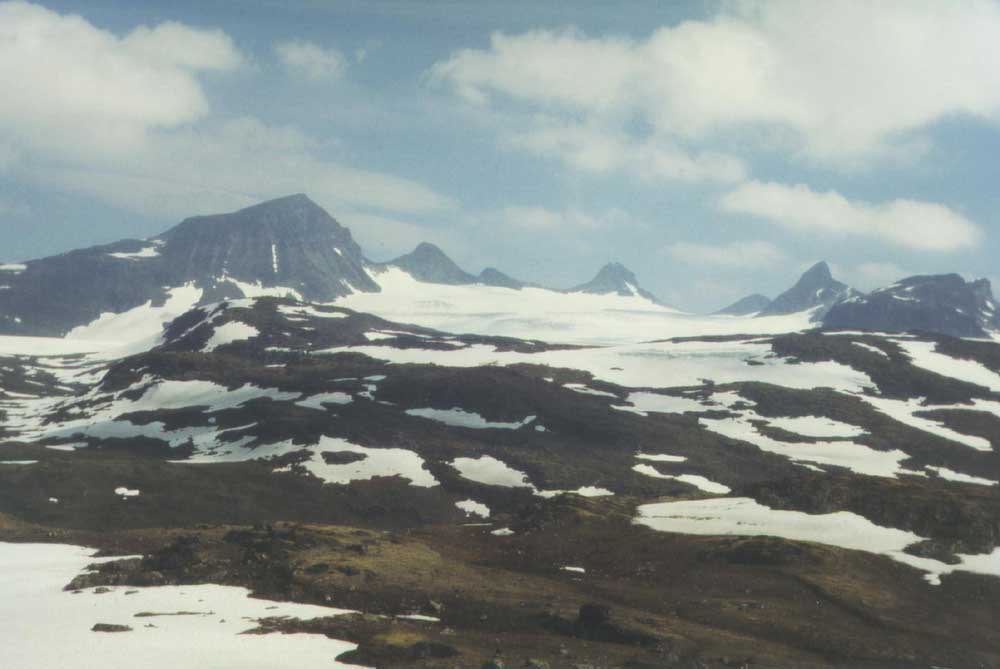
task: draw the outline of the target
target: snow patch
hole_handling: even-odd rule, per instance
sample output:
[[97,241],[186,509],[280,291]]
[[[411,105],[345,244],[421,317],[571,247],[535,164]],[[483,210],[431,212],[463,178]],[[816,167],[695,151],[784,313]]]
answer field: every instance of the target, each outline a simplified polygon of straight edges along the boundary
[[489,518],[491,514],[489,507],[484,504],[475,501],[471,499],[467,499],[455,503],[456,507],[464,511],[468,515],[477,515],[483,518]]
[[517,429],[533,422],[537,416],[531,415],[518,422],[494,422],[488,421],[477,413],[457,408],[444,410],[431,408],[406,409],[408,415],[421,417],[443,423],[450,426],[462,427],[476,429]]

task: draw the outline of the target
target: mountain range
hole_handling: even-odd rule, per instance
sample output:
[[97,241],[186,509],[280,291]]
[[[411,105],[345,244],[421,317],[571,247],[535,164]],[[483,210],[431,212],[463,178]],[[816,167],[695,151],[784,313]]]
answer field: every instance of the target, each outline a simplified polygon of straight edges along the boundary
[[[0,334],[60,336],[101,317],[147,305],[158,307],[170,300],[172,290],[188,287],[199,291],[198,304],[241,296],[288,295],[314,302],[330,302],[354,293],[379,293],[378,272],[393,268],[401,269],[420,283],[456,286],[484,286],[510,289],[541,288],[489,267],[476,276],[462,269],[437,246],[424,242],[407,254],[383,263],[368,260],[347,229],[305,195],[298,194],[258,204],[233,213],[191,218],[149,240],[127,240],[17,264],[0,265]],[[806,271],[796,284],[772,300],[755,293],[717,312],[722,315],[768,317],[808,312],[810,322],[827,327],[894,332],[917,330],[957,336],[986,337],[1000,326],[995,301],[988,280],[966,282],[957,275],[912,277],[866,295],[834,279],[827,264],[821,261]],[[604,265],[591,280],[561,292],[638,298],[660,306],[662,302],[641,287],[635,274],[618,262]]]

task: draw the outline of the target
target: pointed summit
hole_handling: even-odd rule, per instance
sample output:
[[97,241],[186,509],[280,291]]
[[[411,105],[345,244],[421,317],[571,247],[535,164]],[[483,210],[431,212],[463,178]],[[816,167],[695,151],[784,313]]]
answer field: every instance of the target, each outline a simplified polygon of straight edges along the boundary
[[810,268],[803,274],[794,286],[777,297],[766,307],[760,311],[759,316],[789,314],[816,309],[811,320],[820,320],[834,304],[858,294],[855,290],[834,279],[826,261],[821,261]]
[[600,269],[593,279],[586,283],[571,288],[569,292],[580,292],[594,294],[615,294],[628,297],[637,296],[659,303],[654,296],[641,288],[635,274],[619,262],[609,262]]
[[476,278],[463,270],[453,261],[437,246],[427,242],[422,242],[411,252],[386,263],[404,270],[416,279],[423,282],[453,285],[462,285],[476,283]]
[[771,303],[770,298],[760,294],[753,294],[743,298],[732,304],[714,313],[721,315],[743,316],[757,313],[768,307]]
[[528,285],[523,282],[508,275],[493,267],[488,267],[479,274],[478,281],[481,283],[489,286],[510,288],[513,289],[520,289]]

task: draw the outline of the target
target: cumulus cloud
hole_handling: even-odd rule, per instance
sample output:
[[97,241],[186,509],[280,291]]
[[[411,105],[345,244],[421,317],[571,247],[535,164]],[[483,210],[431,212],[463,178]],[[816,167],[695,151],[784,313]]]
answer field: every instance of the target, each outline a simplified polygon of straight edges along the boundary
[[324,48],[312,42],[307,41],[295,40],[275,44],[274,49],[279,60],[290,72],[315,81],[339,79],[344,74],[347,68],[347,58],[339,51],[332,48]]
[[539,110],[585,116],[591,121],[618,127],[635,117],[651,126],[652,134],[698,141],[731,129],[773,127],[792,134],[800,150],[811,158],[833,164],[854,164],[893,152],[902,136],[954,114],[1000,121],[1000,70],[994,66],[1000,56],[1000,4],[986,0],[950,3],[927,0],[809,3],[792,0],[732,2],[711,18],[657,29],[646,39],[591,37],[577,30],[538,30],[517,34],[494,33],[488,48],[460,50],[431,69],[431,76],[474,104],[511,102]]
[[619,208],[610,208],[592,212],[572,207],[554,209],[538,206],[508,206],[500,209],[482,213],[479,223],[485,221],[492,227],[497,224],[507,228],[516,228],[536,232],[575,232],[624,227],[632,228],[645,227],[645,223]]
[[861,290],[868,291],[881,287],[887,286],[905,277],[914,274],[891,262],[866,262],[858,265],[848,272],[852,285]]
[[719,206],[728,213],[747,214],[788,229],[804,232],[869,237],[886,243],[921,251],[954,251],[975,246],[982,236],[982,230],[959,213],[939,204],[906,199],[898,199],[882,203],[873,203],[851,200],[832,190],[820,192],[801,184],[796,185],[751,181],[724,195]]
[[61,14],[25,2],[0,2],[0,91],[15,91],[0,104],[0,169],[44,187],[54,187],[100,199],[116,206],[151,216],[171,219],[193,213],[225,210],[270,197],[305,191],[336,211],[339,207],[368,208],[391,212],[423,213],[453,208],[454,201],[415,181],[346,166],[319,156],[316,149],[325,144],[292,128],[270,125],[252,117],[219,119],[212,115],[201,77],[207,72],[225,72],[240,67],[246,60],[226,33],[171,23],[136,28],[122,37],[94,26],[81,17]]
[[7,134],[13,145],[63,153],[124,150],[143,140],[150,129],[174,127],[200,119],[208,113],[210,107],[198,79],[199,72],[210,70],[232,70],[244,61],[228,36],[218,31],[203,31],[172,22],[152,28],[140,27],[122,38],[96,27],[79,16],[59,14],[37,5],[21,2],[0,3],[0,90],[6,92],[4,104],[0,105],[0,136]]
[[746,171],[741,161],[731,156],[713,152],[688,152],[665,138],[637,141],[630,138],[624,133],[588,126],[547,122],[506,134],[503,140],[506,145],[543,157],[560,160],[567,168],[598,174],[621,173],[629,174],[650,182],[662,180],[694,182],[707,181],[735,182],[745,178]]
[[769,242],[760,240],[753,240],[719,245],[713,245],[683,242],[679,242],[668,245],[665,249],[669,256],[675,260],[692,266],[728,269],[757,269],[771,267],[787,261],[787,256],[782,249]]
[[169,218],[189,215],[196,204],[204,212],[225,210],[294,192],[305,192],[335,212],[345,208],[368,207],[390,212],[427,213],[455,208],[455,201],[413,181],[395,176],[352,168],[317,158],[308,149],[319,142],[292,128],[270,126],[250,116],[205,124],[199,128],[153,134],[145,144],[128,155],[72,167],[56,166],[34,169],[34,178],[146,215]]
[[498,216],[505,225],[535,231],[548,231],[568,228],[573,229],[596,229],[602,225],[601,220],[584,212],[576,210],[568,210],[558,211],[536,206],[511,206],[501,209]]

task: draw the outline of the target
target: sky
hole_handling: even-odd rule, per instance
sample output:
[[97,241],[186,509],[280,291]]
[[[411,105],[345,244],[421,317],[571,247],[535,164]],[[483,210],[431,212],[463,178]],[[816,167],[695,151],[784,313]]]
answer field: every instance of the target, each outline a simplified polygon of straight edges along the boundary
[[472,273],[490,265],[525,280],[563,288],[587,281],[607,261],[621,261],[659,298],[683,309],[709,312],[754,291],[774,297],[815,261],[828,260],[837,278],[866,291],[909,275],[951,272],[999,280],[1000,196],[1000,1],[865,1],[538,2],[525,0],[173,0],[169,1],[55,0],[41,4],[0,1],[0,262],[17,262],[120,239],[152,237],[189,216],[230,211],[271,198],[303,191],[348,227],[372,261],[388,260],[430,240]]

